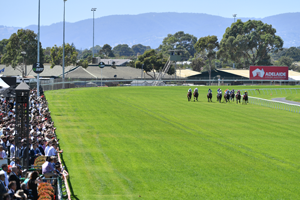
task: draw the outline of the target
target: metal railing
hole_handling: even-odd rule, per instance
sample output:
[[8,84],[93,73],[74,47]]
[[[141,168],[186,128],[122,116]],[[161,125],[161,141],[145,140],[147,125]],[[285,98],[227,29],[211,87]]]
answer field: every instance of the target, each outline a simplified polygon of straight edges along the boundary
[[263,106],[271,108],[283,110],[298,113],[300,113],[300,106],[299,104],[295,104],[278,101],[274,100],[270,100],[254,97],[249,96],[248,99],[251,104]]
[[279,94],[285,95],[290,94],[298,94],[298,91],[300,94],[300,87],[298,88],[269,88],[253,89],[241,89],[240,91],[242,92],[247,91],[249,95],[257,95],[262,94],[264,95]]

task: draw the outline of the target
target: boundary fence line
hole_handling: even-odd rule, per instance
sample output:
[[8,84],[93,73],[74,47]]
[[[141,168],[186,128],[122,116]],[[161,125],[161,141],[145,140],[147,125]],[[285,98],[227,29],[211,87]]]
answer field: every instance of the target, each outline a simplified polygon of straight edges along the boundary
[[256,97],[253,97],[249,96],[248,99],[251,104],[263,106],[271,108],[283,110],[298,113],[300,113],[300,105],[296,104],[293,104],[279,101],[273,100],[269,100]]
[[[135,86],[152,86],[154,80],[146,79],[106,79],[102,80],[98,79],[80,80],[80,79],[67,80],[63,82],[59,79],[52,79],[46,80],[41,80],[41,85],[45,91],[48,90],[54,90],[66,88],[94,87],[103,86]],[[288,80],[290,81],[273,80],[255,81],[251,80],[237,79],[236,80],[226,79],[227,80],[222,80],[218,82],[217,80],[211,80],[212,86],[217,86],[224,87],[222,86],[235,87],[238,85],[300,85],[300,81],[294,81]],[[161,80],[162,83],[161,86],[186,86],[208,85],[209,81],[205,79],[201,80],[193,79],[175,79],[177,80],[170,79]],[[28,84],[32,87],[36,87],[36,81],[32,81]]]
[[[293,94],[294,91],[294,94],[298,94],[298,92],[300,93],[300,88],[262,88],[260,89],[243,89],[239,90],[242,92],[246,91],[249,93],[247,94],[253,95],[262,94],[266,95],[277,94],[282,94],[282,95],[290,93],[291,94]],[[297,91],[298,89],[299,91]]]

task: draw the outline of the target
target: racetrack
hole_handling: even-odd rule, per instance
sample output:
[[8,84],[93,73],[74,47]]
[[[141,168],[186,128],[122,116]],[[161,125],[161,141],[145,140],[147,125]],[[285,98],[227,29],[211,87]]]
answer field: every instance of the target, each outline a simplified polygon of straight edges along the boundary
[[216,103],[216,87],[212,87],[213,93],[213,103],[208,103],[206,97],[208,87],[198,87],[200,95],[199,102],[187,102],[186,95],[188,87],[117,87],[115,88],[93,88],[60,90],[46,92],[50,110],[57,129],[57,134],[60,139],[61,147],[64,151],[63,158],[68,168],[74,199],[218,199],[297,199],[300,195],[298,184],[300,178],[299,125],[299,114],[249,104],[244,105],[233,103]]
[[280,102],[292,104],[300,105],[300,102],[286,100],[286,98],[273,98],[272,100],[280,101]]

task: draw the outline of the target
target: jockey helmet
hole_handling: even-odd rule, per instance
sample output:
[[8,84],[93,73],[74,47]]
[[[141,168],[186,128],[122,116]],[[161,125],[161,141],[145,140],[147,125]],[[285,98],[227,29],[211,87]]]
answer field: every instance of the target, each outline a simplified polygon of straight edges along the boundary
[[247,92],[246,90],[245,92]]

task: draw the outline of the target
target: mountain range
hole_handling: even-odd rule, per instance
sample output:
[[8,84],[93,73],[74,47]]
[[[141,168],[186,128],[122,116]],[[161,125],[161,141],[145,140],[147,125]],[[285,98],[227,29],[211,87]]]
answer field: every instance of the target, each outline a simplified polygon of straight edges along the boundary
[[[180,31],[194,35],[198,38],[209,35],[216,35],[220,41],[227,27],[231,26],[234,20],[233,18],[226,18],[214,15],[194,13],[147,13],[136,15],[117,15],[107,16],[95,19],[95,45],[100,45],[109,44],[113,46],[120,44],[127,44],[131,46],[135,44],[142,44],[156,49],[162,42],[163,38],[169,34],[173,34]],[[300,25],[298,21],[300,17],[300,13],[286,13],[263,18],[236,18],[245,21],[252,19],[260,20],[273,26],[277,30],[277,34],[284,40],[284,47],[300,46]],[[66,43],[74,43],[77,49],[81,49],[90,48],[93,44],[93,19],[87,19],[73,23],[66,22]],[[55,45],[61,46],[63,39],[63,23],[59,22],[48,26],[41,26],[41,40],[43,48],[47,47],[51,47]],[[21,27],[12,27],[0,26],[0,40],[9,38],[11,34],[17,31]],[[32,30],[37,32],[37,25],[33,25],[23,28]]]

